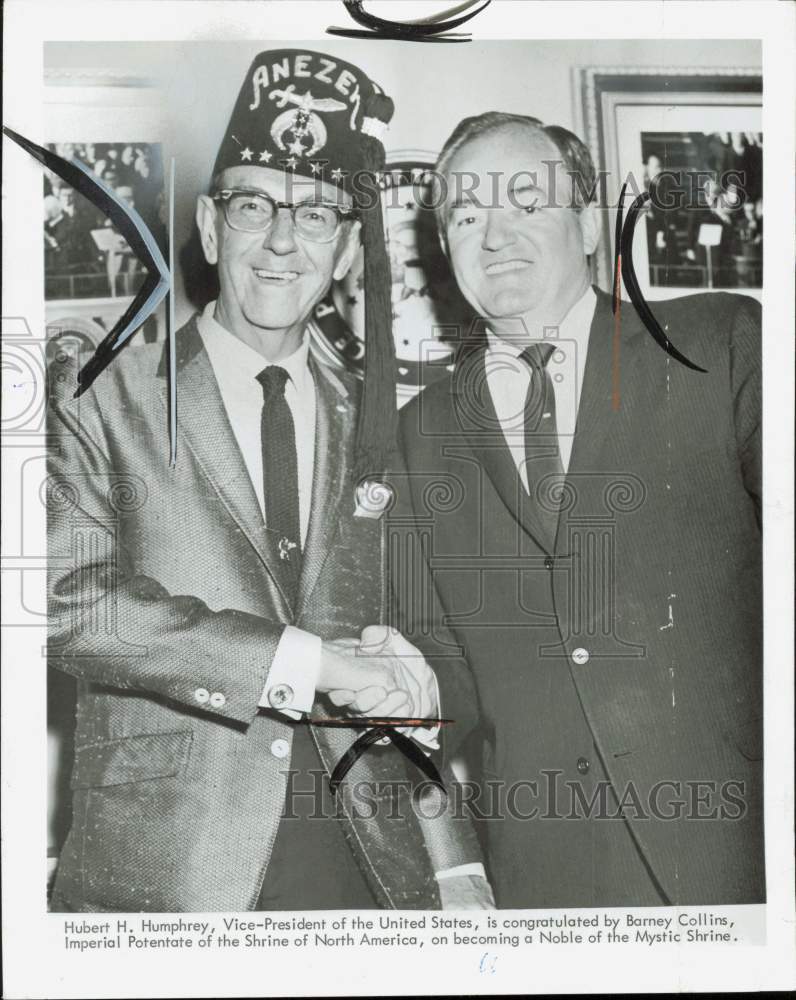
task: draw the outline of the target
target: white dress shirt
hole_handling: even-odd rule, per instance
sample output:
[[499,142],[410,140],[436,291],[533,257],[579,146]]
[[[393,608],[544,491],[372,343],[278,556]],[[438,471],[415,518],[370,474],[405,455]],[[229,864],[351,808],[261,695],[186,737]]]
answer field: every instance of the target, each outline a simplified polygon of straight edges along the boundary
[[[269,363],[263,356],[221,326],[214,318],[215,301],[208,303],[198,321],[198,328],[216,377],[225,409],[262,511],[265,516],[261,435],[263,391],[256,377]],[[307,333],[295,353],[277,363],[290,375],[285,386],[285,398],[294,421],[297,461],[300,524],[302,547],[305,543],[310,518],[314,457],[316,402],[314,382],[308,364],[309,343]],[[285,629],[278,645],[259,705],[271,708],[268,696],[272,688],[293,689],[290,705],[279,709],[295,720],[311,711],[321,667],[321,638],[289,624]]]
[[525,459],[524,408],[531,377],[531,368],[518,357],[530,342],[554,343],[556,348],[546,366],[552,377],[555,396],[557,432],[562,463],[565,473],[569,466],[585,369],[590,328],[596,305],[596,294],[590,286],[586,293],[572,307],[558,327],[546,329],[543,341],[503,341],[488,330],[488,346],[485,358],[487,384],[503,434],[526,492],[529,493]]
[[[198,322],[199,330],[216,377],[227,414],[261,508],[264,512],[263,473],[261,438],[261,416],[263,405],[263,389],[256,376],[271,364],[259,353],[221,326],[213,316],[215,302],[211,302],[205,309]],[[295,353],[277,363],[289,373],[284,395],[294,421],[297,461],[300,525],[302,545],[306,539],[310,516],[314,457],[316,402],[314,381],[308,363],[309,343],[307,333]]]

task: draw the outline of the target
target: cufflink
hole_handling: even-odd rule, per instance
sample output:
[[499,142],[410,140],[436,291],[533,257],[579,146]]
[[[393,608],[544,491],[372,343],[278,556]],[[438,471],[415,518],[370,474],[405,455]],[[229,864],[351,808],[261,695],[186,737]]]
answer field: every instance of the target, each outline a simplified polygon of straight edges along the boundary
[[388,484],[375,480],[364,480],[356,487],[354,517],[379,518],[394,503],[394,489]]
[[280,708],[284,707],[292,702],[294,695],[293,689],[288,684],[279,684],[269,689],[267,697],[269,704],[274,708]]

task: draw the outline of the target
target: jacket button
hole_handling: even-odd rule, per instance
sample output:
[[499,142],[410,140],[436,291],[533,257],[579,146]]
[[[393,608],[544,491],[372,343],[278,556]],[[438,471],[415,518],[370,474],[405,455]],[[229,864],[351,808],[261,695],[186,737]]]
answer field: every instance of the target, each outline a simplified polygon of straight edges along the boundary
[[289,743],[285,740],[278,737],[271,745],[271,753],[275,758],[282,759],[288,755],[289,751]]
[[194,698],[196,702],[203,705],[208,703],[210,699],[210,694],[207,689],[201,688],[197,688],[194,693]]
[[290,704],[292,702],[294,695],[293,689],[288,684],[278,684],[271,688],[268,693],[268,700],[270,705],[275,708],[280,708]]
[[572,652],[571,657],[574,663],[578,665],[583,665],[588,662],[590,655],[588,651],[585,648],[579,647]]
[[226,697],[221,692],[215,692],[210,695],[209,702],[211,707],[218,709],[222,708],[226,702]]
[[578,772],[585,775],[590,769],[590,762],[587,758],[583,757],[579,757],[576,764]]
[[544,567],[549,570],[551,570],[554,568],[555,562],[554,558],[548,555],[544,560]]

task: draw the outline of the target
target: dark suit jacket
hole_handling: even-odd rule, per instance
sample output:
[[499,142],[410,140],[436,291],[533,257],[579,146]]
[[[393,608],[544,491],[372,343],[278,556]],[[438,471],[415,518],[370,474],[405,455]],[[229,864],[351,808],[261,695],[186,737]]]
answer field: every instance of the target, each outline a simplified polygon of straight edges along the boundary
[[[263,519],[194,320],[178,332],[178,457],[175,469],[168,466],[167,393],[162,344],[126,348],[84,396],[74,401],[75,368],[68,367],[52,380],[49,504],[50,662],[78,678],[73,825],[61,855],[53,899],[55,909],[125,911],[242,910],[256,905],[285,799],[293,727],[286,717],[257,709],[284,625],[292,623],[327,639],[360,634],[362,627],[385,620],[387,593],[381,520],[356,517],[351,452],[358,402],[357,381],[312,363],[318,403],[312,512],[296,606],[280,586],[278,552]],[[432,869],[479,859],[462,823],[446,832],[415,820],[406,789],[398,788],[394,813],[352,800],[353,782],[416,781],[419,775],[393,747],[376,747],[359,760],[342,792],[344,833],[381,906],[434,908],[440,904]],[[312,728],[320,766],[330,771],[362,730]],[[443,859],[427,856],[424,828],[431,848],[441,848]],[[332,706],[319,703],[312,714],[330,715]],[[322,858],[309,858],[307,874]]]
[[[405,617],[418,623],[408,638],[440,652],[439,626],[449,626],[474,671],[482,715],[481,783],[538,780],[547,791],[545,769],[561,771],[561,780],[581,780],[589,797],[602,779],[610,783],[610,801],[624,803],[625,831],[581,819],[528,821],[516,817],[545,796],[515,798],[514,818],[487,821],[498,906],[598,905],[611,902],[743,903],[764,899],[762,807],[761,485],[759,305],[751,299],[727,294],[695,295],[653,305],[673,343],[708,374],[690,371],[663,353],[628,303],[623,303],[617,354],[610,298],[600,292],[591,330],[575,438],[556,538],[546,536],[537,498],[527,500],[497,422],[484,378],[483,348],[465,352],[452,378],[428,388],[401,413],[405,482],[393,515],[396,531],[419,538],[435,586],[409,587]],[[462,679],[440,671],[443,707],[461,700]],[[613,404],[615,374],[618,378],[618,409]]]

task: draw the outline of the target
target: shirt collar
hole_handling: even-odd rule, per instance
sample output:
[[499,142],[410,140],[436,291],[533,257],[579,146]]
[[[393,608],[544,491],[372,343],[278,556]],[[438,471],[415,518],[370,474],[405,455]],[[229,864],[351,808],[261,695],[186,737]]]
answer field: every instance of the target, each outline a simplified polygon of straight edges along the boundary
[[[559,325],[558,340],[570,339],[584,345],[587,341],[597,301],[597,297],[593,287],[589,286],[586,292],[570,309]],[[487,327],[489,351],[519,357],[526,345],[511,341],[503,341]],[[536,338],[532,338],[530,342],[544,342]]]
[[209,302],[198,319],[197,323],[202,340],[216,374],[234,373],[237,379],[253,379],[266,367],[272,364],[277,364],[286,370],[296,390],[300,393],[307,388],[309,379],[309,335],[305,330],[300,347],[288,357],[277,362],[269,362],[260,354],[218,323],[214,316],[216,300]]

